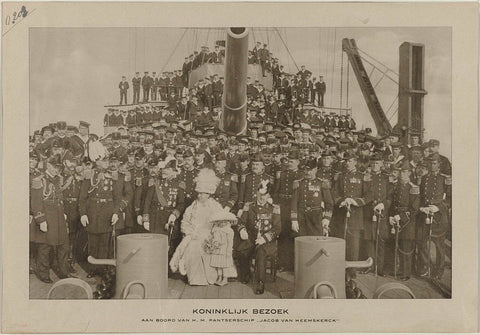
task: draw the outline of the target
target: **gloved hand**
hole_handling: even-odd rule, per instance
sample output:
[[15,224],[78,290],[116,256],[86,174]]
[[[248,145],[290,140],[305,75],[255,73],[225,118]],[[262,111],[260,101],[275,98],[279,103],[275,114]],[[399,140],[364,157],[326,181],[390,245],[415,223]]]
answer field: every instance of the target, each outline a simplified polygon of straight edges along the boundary
[[240,238],[243,240],[247,240],[248,238],[248,231],[247,233],[246,229],[242,229],[240,232]]
[[237,217],[240,218],[241,217],[243,213],[243,209],[239,209],[237,213]]
[[261,236],[257,238],[255,242],[255,244],[260,245],[262,245],[266,243],[265,239]]
[[111,224],[112,226],[116,224],[117,223],[119,219],[117,214],[115,212],[112,216],[111,220]]
[[166,231],[168,231],[170,227],[169,223],[165,224],[164,228],[165,228]]
[[66,222],[67,220],[67,216],[64,212],[64,218]]
[[45,221],[44,221],[40,223],[40,227],[39,227],[42,232],[47,232],[48,228],[47,226],[47,222]]
[[231,208],[232,207],[226,206],[225,205],[224,209],[226,212],[230,212]]
[[347,204],[348,205],[358,206],[358,203],[352,198],[349,198],[345,199],[345,201]]
[[143,220],[142,215],[138,215],[137,218],[137,224],[142,225],[143,225]]
[[345,200],[341,202],[339,206],[340,207],[345,207],[347,205],[346,200]]
[[148,232],[150,229],[150,222],[147,221],[143,222],[144,229],[145,228]]
[[439,211],[439,208],[435,205],[431,205],[427,207],[430,209],[430,213],[435,213]]
[[321,224],[322,222],[322,226],[324,233],[324,234],[328,232],[329,230],[329,226],[330,220],[326,218],[324,218],[323,220],[322,218]]
[[389,224],[393,226],[394,224],[395,226],[396,220],[395,222],[395,218],[390,216],[389,219]]
[[173,226],[175,222],[176,218],[177,217],[173,214],[170,214],[170,215],[167,222],[168,225]]
[[420,208],[419,210],[427,215],[429,215],[430,211],[430,208],[428,207],[420,207]]
[[88,216],[86,215],[82,215],[81,218],[81,222],[84,228],[85,227],[89,224]]
[[377,213],[381,213],[383,212],[385,208],[383,203],[378,203],[374,208],[374,212]]
[[397,223],[400,222],[401,219],[399,215],[398,214],[394,216],[394,218]]
[[292,230],[297,233],[298,233],[299,229],[299,225],[297,220],[293,220],[295,221],[292,221]]

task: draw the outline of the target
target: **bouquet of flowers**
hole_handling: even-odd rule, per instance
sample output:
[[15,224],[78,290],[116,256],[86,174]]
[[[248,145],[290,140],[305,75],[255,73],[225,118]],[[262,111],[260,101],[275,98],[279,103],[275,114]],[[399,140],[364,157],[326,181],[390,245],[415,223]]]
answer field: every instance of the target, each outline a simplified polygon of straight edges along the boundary
[[208,254],[212,254],[216,252],[220,247],[220,242],[216,239],[215,238],[213,234],[209,234],[211,235],[204,241],[204,246],[203,244],[204,251]]

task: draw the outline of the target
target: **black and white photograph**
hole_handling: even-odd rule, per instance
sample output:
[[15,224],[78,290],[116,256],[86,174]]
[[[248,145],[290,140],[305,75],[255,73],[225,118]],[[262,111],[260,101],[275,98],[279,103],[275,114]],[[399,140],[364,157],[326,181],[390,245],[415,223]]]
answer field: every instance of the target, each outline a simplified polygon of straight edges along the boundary
[[214,27],[210,28],[30,28],[30,299],[73,299],[250,298],[425,299],[450,298],[451,293],[451,186],[451,30],[447,28],[344,28]]
[[2,331],[14,333],[263,332],[478,332],[478,3],[294,3],[126,2],[2,2]]

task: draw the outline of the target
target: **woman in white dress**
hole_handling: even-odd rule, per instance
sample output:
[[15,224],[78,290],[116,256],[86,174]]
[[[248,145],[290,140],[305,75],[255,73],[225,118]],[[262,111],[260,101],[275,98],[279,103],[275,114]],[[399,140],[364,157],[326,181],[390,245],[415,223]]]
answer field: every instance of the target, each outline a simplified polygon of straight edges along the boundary
[[[181,230],[184,235],[182,241],[177,248],[170,262],[170,266],[173,272],[179,270],[181,274],[186,274],[190,285],[205,285],[214,284],[217,279],[217,273],[216,268],[210,265],[212,254],[208,252],[207,240],[210,238],[213,225],[212,218],[216,212],[225,211],[220,204],[210,196],[215,193],[220,180],[211,169],[205,168],[200,171],[196,179],[196,187],[195,189],[198,194],[197,198],[185,211],[181,225]],[[225,275],[231,278],[234,274],[234,269]]]

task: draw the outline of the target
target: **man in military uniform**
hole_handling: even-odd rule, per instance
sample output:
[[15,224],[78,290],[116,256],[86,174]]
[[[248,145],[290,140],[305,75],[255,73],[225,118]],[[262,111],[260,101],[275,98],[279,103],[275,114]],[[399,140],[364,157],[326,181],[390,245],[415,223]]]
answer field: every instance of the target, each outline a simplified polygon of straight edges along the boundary
[[[119,217],[123,213],[128,204],[127,199],[131,198],[130,194],[131,192],[130,184],[125,182],[125,179],[116,172],[112,172],[108,170],[109,164],[107,157],[102,157],[96,161],[96,168],[86,175],[80,191],[79,210],[82,225],[86,228],[88,235],[88,254],[93,257],[103,259],[109,256],[110,239],[114,225],[118,223]],[[100,269],[93,265],[87,276],[90,278],[99,273]]]
[[152,72],[152,76],[151,80],[152,84],[151,89],[151,95],[152,101],[157,101],[157,94],[159,87],[159,79],[156,74],[156,72]]
[[127,81],[125,76],[122,76],[122,80],[119,84],[120,94],[120,101],[119,103],[121,106],[124,101],[125,105],[127,104],[127,92],[129,88],[129,85]]
[[215,164],[215,171],[217,176],[221,180],[213,196],[213,198],[219,202],[225,210],[230,211],[235,205],[238,199],[238,193],[237,184],[238,180],[237,176],[233,174],[226,171],[226,166],[227,164],[226,155],[221,152],[216,155]]
[[152,86],[152,79],[149,75],[148,71],[145,71],[141,81],[141,84],[143,88],[143,102],[148,102],[149,100],[149,96],[150,90]]
[[185,188],[184,186],[185,200],[185,208],[191,205],[191,204],[196,197],[195,188],[195,178],[198,171],[195,167],[195,159],[193,153],[189,148],[183,154],[183,166],[181,171],[178,177],[180,181],[184,182]]
[[[446,252],[445,243],[446,234],[449,228],[448,211],[448,204],[451,198],[451,177],[440,173],[440,160],[437,154],[433,154],[428,159],[428,163],[429,173],[421,179],[420,190],[419,228],[422,232],[420,251],[421,262],[420,266],[422,275],[428,275],[428,270],[434,266],[434,271],[430,271],[431,276],[439,279],[443,276]],[[436,264],[432,265],[430,259],[430,247],[427,242],[430,241],[434,243],[436,250]]]
[[299,169],[299,159],[300,159],[298,150],[293,150],[289,152],[288,161],[288,169],[284,171],[280,172],[279,178],[277,178],[276,188],[274,194],[274,203],[278,203],[280,206],[281,218],[281,233],[279,237],[279,244],[280,250],[279,257],[280,267],[288,271],[293,271],[293,254],[294,250],[291,217],[291,208],[292,198],[294,191],[294,183],[298,183],[303,177],[303,173]]
[[246,203],[255,201],[257,194],[258,187],[262,181],[270,181],[273,185],[273,177],[267,174],[264,169],[263,158],[261,154],[254,154],[251,161],[252,167],[252,172],[241,176],[241,183],[239,195],[239,202],[238,206],[240,209],[238,216],[241,216],[241,212],[244,204]]
[[371,191],[368,183],[364,179],[364,175],[356,169],[357,161],[357,157],[347,152],[344,156],[346,171],[340,174],[335,184],[334,193],[334,199],[339,216],[345,219],[343,222],[338,222],[341,226],[336,228],[337,234],[346,240],[346,260],[351,261],[359,260],[360,243],[361,239],[361,233],[364,228],[364,219],[363,206],[371,201]]
[[36,225],[34,232],[35,238],[33,239],[37,244],[36,276],[43,282],[48,283],[52,283],[49,273],[50,267],[50,252],[53,250],[59,278],[65,278],[70,277],[68,265],[68,256],[69,248],[67,227],[63,204],[63,196],[61,186],[61,178],[60,173],[62,166],[61,162],[58,156],[52,156],[47,159],[45,175],[39,175],[31,181],[31,208],[33,215],[32,224]]
[[251,245],[250,249],[241,254],[239,261],[240,264],[239,269],[241,281],[248,284],[250,273],[250,266],[253,257],[255,260],[255,271],[254,276],[256,283],[255,294],[264,294],[264,284],[266,280],[266,257],[275,257],[277,250],[276,240],[280,230],[280,209],[277,205],[273,205],[269,203],[271,184],[267,181],[262,181],[258,186],[254,202],[245,204],[239,221],[238,230],[243,241],[249,241]]
[[429,142],[429,149],[432,154],[438,154],[440,166],[440,173],[444,174],[445,175],[451,176],[452,172],[452,169],[451,164],[448,158],[444,156],[439,154],[440,141],[435,139],[431,139]]
[[[390,196],[392,189],[389,180],[389,176],[382,171],[383,167],[383,158],[377,153],[371,157],[371,171],[366,173],[364,179],[369,184],[368,186],[371,190],[372,196],[371,201],[364,206],[364,224],[363,239],[365,250],[367,257],[371,257],[376,263],[377,274],[384,275],[384,262],[385,242],[388,236],[387,228],[385,219],[389,209],[391,200]],[[368,272],[372,269],[367,269],[366,272]]]
[[86,233],[80,223],[80,217],[78,207],[78,202],[80,193],[80,189],[83,181],[83,166],[77,164],[77,161],[70,152],[64,159],[63,182],[62,180],[61,190],[63,191],[64,203],[64,211],[67,217],[67,221],[69,230],[69,238],[70,252],[69,256],[70,266],[69,270],[73,273],[76,272],[73,266],[78,259],[79,253],[83,248],[83,241],[85,238]]
[[398,245],[394,246],[398,249],[395,255],[399,254],[401,273],[400,280],[404,281],[410,279],[412,268],[412,261],[415,248],[415,223],[420,201],[419,196],[420,191],[418,186],[410,182],[410,175],[411,171],[408,162],[404,161],[400,168],[400,178],[391,195],[391,206],[389,214],[389,220],[393,233],[398,234]]
[[143,220],[144,228],[152,232],[167,235],[169,234],[169,229],[175,225],[175,221],[179,218],[184,209],[184,183],[180,181],[176,178],[176,161],[173,159],[168,162],[160,162],[161,176],[153,180],[153,184],[148,188],[143,209]]
[[134,78],[132,78],[133,94],[133,104],[137,104],[139,103],[140,93],[140,87],[142,79],[141,78],[138,71],[136,73]]
[[292,229],[297,236],[321,236],[328,235],[328,231],[333,207],[333,201],[330,189],[330,182],[325,180],[323,181],[317,178],[317,161],[311,158],[304,166],[305,173],[305,178],[294,182],[293,187],[294,190],[291,203],[291,211]]

